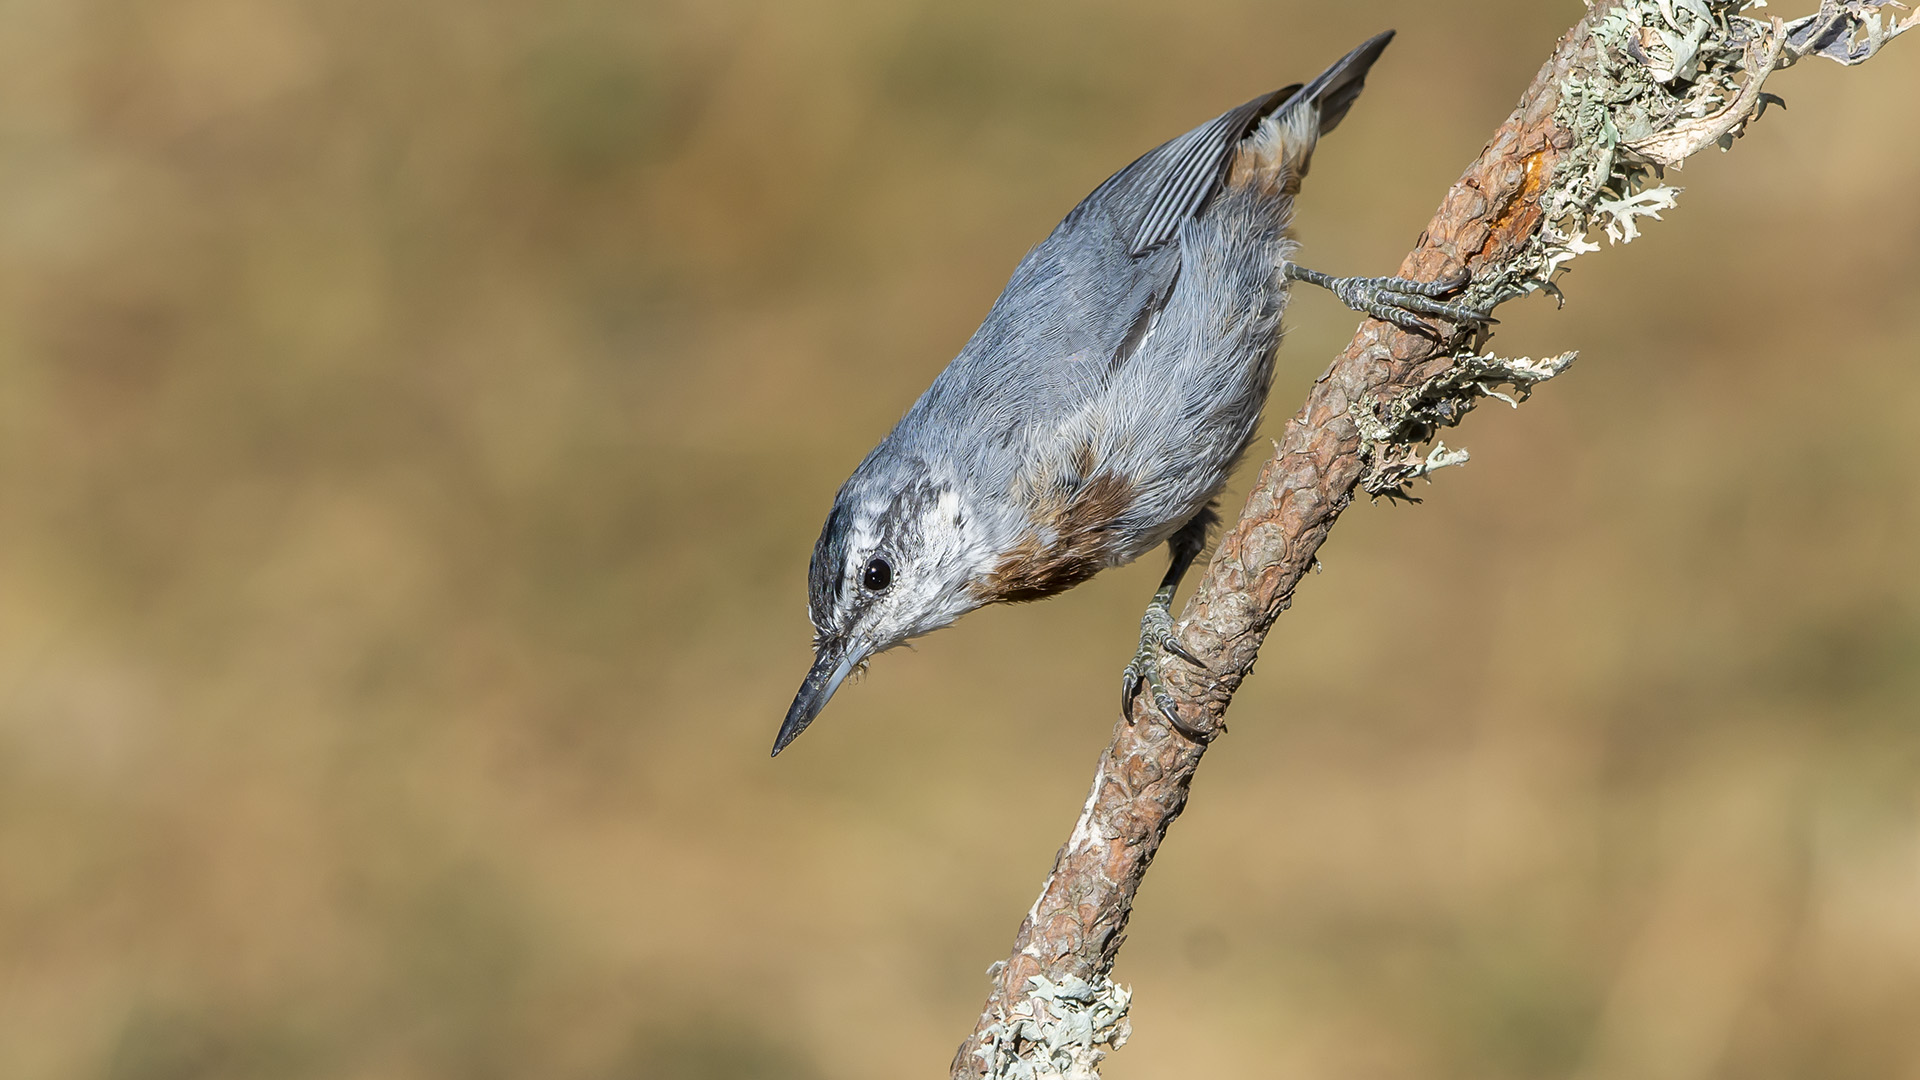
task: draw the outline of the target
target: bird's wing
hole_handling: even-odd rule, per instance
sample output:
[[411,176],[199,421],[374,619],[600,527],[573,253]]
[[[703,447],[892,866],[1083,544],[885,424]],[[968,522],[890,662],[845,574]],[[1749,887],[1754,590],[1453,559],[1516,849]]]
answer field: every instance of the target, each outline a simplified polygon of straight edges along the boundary
[[1068,215],[1061,228],[1072,231],[1095,223],[1088,220],[1096,210],[1124,241],[1128,256],[1144,256],[1174,238],[1182,221],[1199,213],[1222,179],[1235,149],[1257,124],[1303,88],[1296,83],[1247,102],[1146,153],[1101,184]]
[[1103,386],[1131,353],[1170,294],[1180,269],[1180,245],[1171,243],[1182,223],[1202,211],[1223,177],[1241,140],[1264,118],[1299,92],[1297,84],[1256,98],[1144,154],[1101,184],[1064,218],[1049,237],[1027,254],[972,339],[916,407],[913,422],[1012,427],[1029,433],[1047,430],[1049,417],[1068,415]]
[[1369,40],[1307,84],[1291,86],[1255,98],[1150,151],[1108,178],[1076,206],[1020,263],[974,335],[897,427],[894,437],[904,445],[942,445],[967,451],[962,467],[981,486],[1004,491],[1009,469],[1046,457],[1133,358],[1174,291],[1184,256],[1177,239],[1186,223],[1203,214],[1249,135],[1278,110],[1313,105],[1322,131],[1337,123],[1358,94],[1366,71],[1393,35],[1390,31]]
[[1253,99],[1153,149],[1105,181],[1068,215],[1059,231],[1110,228],[1123,240],[1127,256],[1139,259],[1173,240],[1183,222],[1198,215],[1221,183],[1240,144],[1266,118],[1284,109],[1311,108],[1317,111],[1316,135],[1331,131],[1345,115],[1363,88],[1366,74],[1395,35],[1390,29],[1367,40],[1306,84],[1295,84]]

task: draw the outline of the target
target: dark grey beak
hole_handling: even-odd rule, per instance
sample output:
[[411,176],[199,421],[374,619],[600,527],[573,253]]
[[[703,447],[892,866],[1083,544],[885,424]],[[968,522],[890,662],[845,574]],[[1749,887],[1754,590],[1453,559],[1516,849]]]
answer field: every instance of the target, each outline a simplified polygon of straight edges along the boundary
[[843,642],[823,644],[817,651],[816,658],[782,724],[772,750],[772,756],[776,756],[800,735],[819,714],[845,679],[871,652],[859,638]]

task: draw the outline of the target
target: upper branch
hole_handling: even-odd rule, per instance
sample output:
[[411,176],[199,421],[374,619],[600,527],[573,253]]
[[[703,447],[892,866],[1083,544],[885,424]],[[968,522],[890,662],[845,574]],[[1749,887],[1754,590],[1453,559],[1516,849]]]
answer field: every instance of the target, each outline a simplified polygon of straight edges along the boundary
[[[1637,236],[1640,221],[1672,206],[1675,190],[1656,185],[1661,169],[1711,145],[1728,146],[1772,99],[1761,89],[1768,74],[1810,54],[1856,64],[1920,19],[1882,21],[1883,0],[1823,0],[1819,13],[1790,22],[1747,18],[1748,0],[1617,0],[1596,5],[1561,39],[1511,115],[1452,188],[1399,270],[1402,277],[1431,282],[1467,269],[1470,299],[1489,305],[1552,286],[1556,270],[1597,246],[1585,237],[1599,227],[1618,243]],[[1220,733],[1231,698],[1252,669],[1262,642],[1356,490],[1394,496],[1410,480],[1459,457],[1413,450],[1504,386],[1519,396],[1567,367],[1572,354],[1536,363],[1482,355],[1467,342],[1412,334],[1383,321],[1367,320],[1287,425],[1234,526],[1221,542],[1179,625],[1182,639],[1208,666],[1207,674],[1172,665],[1166,675],[1181,717],[1193,730]],[[1126,993],[1105,980],[1121,944],[1136,890],[1168,828],[1184,807],[1191,779],[1207,747],[1173,732],[1144,694],[1117,726],[1098,767],[1087,804],[1016,938],[1011,956],[992,970],[993,989],[978,1023],[951,1063],[954,1078],[1094,1076],[1102,1045],[1116,1047],[1127,1038]]]

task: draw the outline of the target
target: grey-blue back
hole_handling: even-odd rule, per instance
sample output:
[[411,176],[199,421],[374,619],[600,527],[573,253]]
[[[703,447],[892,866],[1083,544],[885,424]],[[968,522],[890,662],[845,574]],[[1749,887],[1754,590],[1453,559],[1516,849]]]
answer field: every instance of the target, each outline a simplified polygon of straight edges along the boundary
[[1360,92],[1366,72],[1393,36],[1389,31],[1365,42],[1309,83],[1256,98],[1149,152],[1098,187],[1022,260],[975,335],[840,490],[820,535],[809,570],[809,613],[815,629],[815,661],[776,738],[775,754],[806,728],[845,679],[871,656],[946,625],[982,605],[1047,597],[1171,541],[1172,566],[1143,624],[1143,651],[1127,669],[1129,688],[1139,674],[1162,700],[1153,650],[1174,639],[1167,609],[1179,578],[1203,545],[1211,504],[1255,433],[1270,381],[1290,279],[1306,272],[1291,265],[1290,206],[1320,134],[1336,125]]
[[[1293,87],[1254,100],[1144,155],[1096,189],[1023,259],[976,333],[848,483],[899,481],[901,472],[952,466],[963,486],[986,493],[1066,496],[1101,471],[1127,476],[1138,496],[1113,531],[1126,537],[1109,556],[1111,563],[1126,562],[1158,544],[1213,497],[1256,427],[1267,389],[1286,285],[1277,272],[1286,253],[1290,197],[1226,190],[1218,183],[1230,156],[1247,131],[1298,91]],[[1180,152],[1209,128],[1218,134],[1202,158],[1201,197],[1162,224],[1159,235],[1141,235],[1158,197],[1194,166]]]

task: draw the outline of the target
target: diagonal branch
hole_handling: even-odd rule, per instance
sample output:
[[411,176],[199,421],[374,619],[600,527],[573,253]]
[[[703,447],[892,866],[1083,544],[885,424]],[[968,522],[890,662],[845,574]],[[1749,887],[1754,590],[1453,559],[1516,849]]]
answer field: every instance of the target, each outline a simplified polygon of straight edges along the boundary
[[[1553,276],[1568,260],[1599,248],[1584,237],[1600,227],[1618,244],[1638,236],[1638,222],[1673,206],[1676,190],[1657,185],[1661,170],[1715,143],[1726,148],[1771,100],[1760,87],[1770,73],[1810,54],[1858,64],[1920,17],[1882,22],[1883,0],[1823,0],[1819,13],[1790,23],[1745,17],[1748,0],[1614,0],[1596,4],[1559,42],[1512,114],[1449,192],[1399,272],[1423,282],[1470,270],[1469,297],[1490,304],[1553,287]],[[1418,449],[1488,395],[1514,401],[1571,364],[1572,354],[1538,362],[1500,359],[1369,319],[1317,383],[1264,466],[1236,526],[1224,536],[1180,623],[1180,635],[1212,674],[1170,666],[1167,679],[1183,722],[1197,731],[1224,733],[1226,709],[1255,662],[1261,644],[1353,494],[1400,496],[1407,481],[1463,457],[1440,446],[1423,456]],[[976,1028],[952,1060],[952,1077],[1095,1077],[1103,1049],[1120,1047],[1128,1035],[1127,992],[1107,980],[1130,915],[1133,897],[1166,831],[1184,808],[1192,777],[1208,747],[1171,731],[1146,695],[1139,696],[1100,760],[1087,803],[1005,961],[993,966],[993,989]]]

